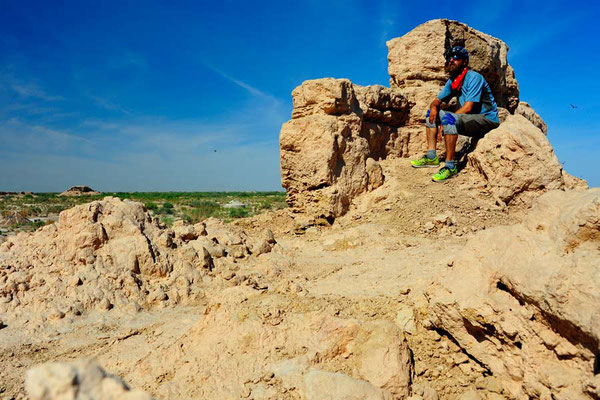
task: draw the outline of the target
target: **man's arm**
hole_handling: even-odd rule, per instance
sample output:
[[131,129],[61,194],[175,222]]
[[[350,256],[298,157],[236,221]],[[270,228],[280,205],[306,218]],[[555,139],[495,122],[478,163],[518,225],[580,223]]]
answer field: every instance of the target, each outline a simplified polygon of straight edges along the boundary
[[458,109],[455,113],[458,114],[467,114],[471,112],[475,104],[474,102],[466,101],[463,106]]
[[442,102],[439,98],[435,98],[430,105],[429,119],[429,123],[432,124],[436,121],[437,116],[439,109],[440,106]]

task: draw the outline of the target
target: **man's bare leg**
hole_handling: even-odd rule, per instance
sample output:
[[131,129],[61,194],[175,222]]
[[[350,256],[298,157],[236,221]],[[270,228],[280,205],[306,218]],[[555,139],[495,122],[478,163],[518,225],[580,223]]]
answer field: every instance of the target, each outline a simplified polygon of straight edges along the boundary
[[427,150],[436,150],[436,143],[437,129],[435,128],[426,128],[427,144]]
[[454,161],[456,145],[458,135],[452,134],[448,134],[444,135],[446,151],[446,161]]

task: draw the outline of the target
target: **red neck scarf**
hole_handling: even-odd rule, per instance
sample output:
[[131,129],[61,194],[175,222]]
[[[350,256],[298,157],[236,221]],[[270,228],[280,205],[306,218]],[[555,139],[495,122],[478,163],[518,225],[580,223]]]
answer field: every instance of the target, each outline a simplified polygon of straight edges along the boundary
[[468,67],[465,67],[463,71],[452,81],[451,85],[451,89],[454,91],[460,91],[464,80],[464,78],[468,70]]

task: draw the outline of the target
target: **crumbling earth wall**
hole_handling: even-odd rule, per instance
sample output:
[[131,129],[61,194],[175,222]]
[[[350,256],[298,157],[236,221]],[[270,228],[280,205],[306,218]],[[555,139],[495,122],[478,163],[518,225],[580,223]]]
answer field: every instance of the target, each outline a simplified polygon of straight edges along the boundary
[[293,91],[294,108],[291,120],[283,125],[280,135],[282,185],[287,190],[287,202],[296,211],[324,217],[336,217],[342,215],[348,210],[351,200],[359,194],[379,187],[383,181],[383,175],[377,160],[385,157],[393,145],[402,145],[396,129],[405,123],[411,105],[404,96],[396,91],[380,86],[360,87],[345,79],[327,78],[305,82]]

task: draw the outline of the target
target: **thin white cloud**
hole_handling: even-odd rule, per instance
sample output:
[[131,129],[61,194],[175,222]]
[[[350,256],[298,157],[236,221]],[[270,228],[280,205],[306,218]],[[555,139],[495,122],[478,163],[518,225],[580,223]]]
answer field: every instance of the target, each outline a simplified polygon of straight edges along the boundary
[[[124,154],[137,153],[151,153],[164,164],[186,155],[192,157],[205,156],[217,152],[226,152],[235,147],[251,146],[260,141],[273,143],[277,148],[278,134],[282,123],[289,119],[288,106],[260,97],[256,97],[242,108],[226,114],[203,119],[184,119],[176,120],[152,116],[130,118],[128,117],[108,120],[92,118],[85,120],[76,128],[71,131],[85,133],[85,137],[93,138],[95,144],[90,155],[104,159],[120,157]],[[85,145],[84,149],[76,154],[85,154]]]
[[123,107],[103,97],[99,96],[91,95],[87,96],[98,106],[106,110],[111,111],[116,111],[125,114],[131,114],[131,112]]
[[68,133],[64,131],[54,129],[50,129],[46,127],[33,125],[29,127],[34,131],[41,133],[49,137],[58,142],[66,143],[70,142],[93,143],[92,141],[86,138]]
[[43,100],[51,102],[56,101],[61,101],[65,99],[61,96],[50,95],[42,89],[36,85],[32,83],[18,83],[14,82],[10,84],[10,88],[15,92],[22,97],[27,98],[34,98]]
[[380,46],[386,47],[386,41],[392,39],[392,36],[396,34],[397,27],[404,22],[398,10],[399,4],[395,2],[389,2],[385,1],[380,4],[379,17],[379,36]]
[[388,40],[389,40],[393,29],[394,29],[396,25],[396,21],[391,17],[389,15],[382,17],[380,21],[381,30],[380,39],[382,43],[384,43]]
[[77,135],[65,130],[55,129],[19,120],[15,118],[3,121],[0,125],[0,137],[2,144],[2,150],[9,154],[26,152],[25,153],[38,155],[51,154],[61,154],[66,152],[70,152],[80,154],[89,154],[93,152],[97,145],[93,140]]
[[[242,121],[206,121],[190,120],[172,121],[155,118],[143,118],[134,120],[118,122],[106,122],[98,120],[86,120],[81,128],[90,131],[103,148],[113,148],[111,154],[116,155],[125,152],[151,152],[164,161],[180,157],[184,154],[205,154],[218,149],[222,150],[241,145],[249,135],[255,134],[257,127]],[[274,128],[273,137],[277,139],[277,132],[275,128],[280,122],[275,120],[272,124]],[[263,123],[268,126],[268,121]]]
[[74,154],[57,155],[49,154],[34,155],[26,153],[7,153],[0,149],[0,170],[6,173],[0,174],[0,185],[4,190],[27,191],[60,191],[77,184],[85,184],[102,191],[213,191],[236,190],[281,190],[280,179],[278,145],[257,143],[247,146],[230,148],[226,153],[221,151],[201,156],[190,153],[182,154],[166,163],[162,158],[151,152],[136,153],[127,152],[109,160],[96,159]]
[[0,121],[2,118],[7,119],[14,118],[14,115],[18,113],[20,116],[40,118],[43,119],[44,123],[49,123],[63,120],[66,118],[78,117],[79,113],[74,111],[68,112],[63,111],[63,109],[58,107],[24,103],[12,103],[0,108]]
[[401,9],[402,5],[400,2],[391,2],[385,1],[380,4],[378,19],[378,27],[379,33],[377,46],[384,50],[379,53],[379,63],[382,69],[387,70],[388,68],[388,60],[387,41],[404,34],[406,32],[401,32],[401,27],[407,25],[407,21]]
[[90,143],[89,139],[70,133],[65,130],[54,129],[43,126],[22,121],[17,118],[11,118],[3,122],[0,131],[0,135],[10,132],[17,133],[21,132],[23,133],[34,132],[39,133],[55,140],[63,142],[67,141],[74,142],[81,142]]
[[215,72],[224,78],[247,91],[252,95],[259,96],[264,98],[268,98],[274,101],[279,102],[279,100],[273,96],[256,88],[251,85],[228,74],[216,67],[205,62],[204,61],[203,65],[211,70]]
[[288,111],[283,106],[261,97],[233,113],[208,120],[171,120],[155,117],[122,118],[114,120],[87,119],[80,126],[66,131],[14,120],[0,124],[0,136],[4,145],[0,152],[0,169],[11,174],[0,174],[0,186],[13,190],[58,191],[70,185],[85,183],[101,190],[279,190],[280,185],[278,133],[282,123],[289,118]]
[[[225,190],[280,189],[278,135],[281,124],[290,118],[290,105],[259,89],[225,73],[216,72],[230,82],[251,94],[242,107],[225,113],[204,118],[174,120],[165,117],[133,115],[108,99],[89,93],[84,94],[100,107],[122,112],[110,118],[89,118],[80,121],[78,125],[68,127],[38,118],[29,122],[22,112],[17,113],[19,106],[4,115],[0,111],[0,170],[13,172],[0,176],[0,186],[8,188],[28,188],[35,191],[48,190],[62,190],[70,185],[85,183],[104,190]],[[46,92],[22,89],[20,95],[45,95],[50,99]],[[33,102],[22,100],[26,108],[48,106],[40,101]],[[5,88],[14,91],[5,81]],[[13,80],[10,84],[21,84]]]

